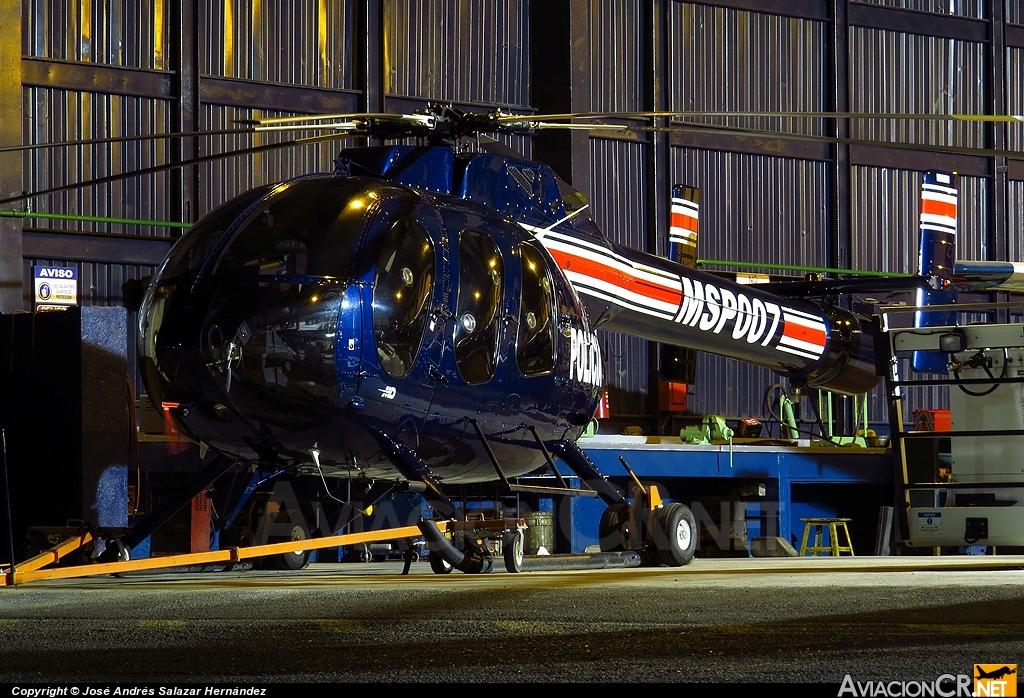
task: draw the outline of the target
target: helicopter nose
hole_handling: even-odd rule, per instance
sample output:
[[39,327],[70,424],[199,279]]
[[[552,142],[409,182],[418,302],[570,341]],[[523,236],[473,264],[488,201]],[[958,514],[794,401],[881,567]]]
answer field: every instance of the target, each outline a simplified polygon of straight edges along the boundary
[[316,283],[260,283],[255,292],[220,299],[208,315],[202,333],[202,351],[206,370],[220,388],[225,402],[236,413],[264,429],[292,431],[315,427],[332,412],[338,386],[335,355],[338,321],[345,288],[339,281],[322,280]]

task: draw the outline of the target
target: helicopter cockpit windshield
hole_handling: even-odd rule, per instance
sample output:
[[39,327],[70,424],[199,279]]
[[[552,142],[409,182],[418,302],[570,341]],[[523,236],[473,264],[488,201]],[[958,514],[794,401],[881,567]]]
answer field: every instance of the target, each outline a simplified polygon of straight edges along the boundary
[[373,196],[358,182],[331,177],[297,179],[264,201],[236,230],[211,267],[211,281],[217,288],[201,339],[208,367],[225,390],[242,398],[234,402],[246,412],[261,415],[261,421],[292,429],[309,427],[331,411],[337,387],[334,351],[338,317],[346,281]]
[[[201,384],[211,378],[239,414],[256,419],[265,427],[293,431],[313,428],[332,411],[338,383],[335,361],[335,341],[342,298],[376,193],[358,178],[315,176],[293,180],[234,203],[198,225],[182,240],[167,264],[176,266],[163,275],[164,284],[152,289],[142,312],[144,352],[167,383],[196,385],[196,395],[173,395],[169,399],[200,402]],[[199,344],[201,367],[176,361],[178,349]],[[173,303],[174,295],[188,289],[188,303]],[[225,419],[228,413],[222,409],[213,412]],[[185,381],[182,370],[195,375]]]

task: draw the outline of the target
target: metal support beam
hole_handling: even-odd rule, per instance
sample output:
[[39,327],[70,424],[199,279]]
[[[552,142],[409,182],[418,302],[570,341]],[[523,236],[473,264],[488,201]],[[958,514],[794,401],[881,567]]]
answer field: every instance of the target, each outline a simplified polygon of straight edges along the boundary
[[[9,28],[0,39],[0,146],[17,146],[23,143],[23,115],[22,32],[22,3],[6,2],[0,4],[0,23]],[[0,218],[0,312],[9,313],[26,308],[22,244],[22,220],[10,218]],[[0,199],[19,194],[23,189],[23,155],[19,152],[2,152],[0,156]]]
[[323,113],[356,112],[360,110],[358,92],[343,90],[333,90],[313,87],[276,84],[232,78],[216,77],[203,77],[200,86],[201,103],[236,107],[300,113]]
[[848,10],[850,24],[856,26],[959,40],[970,42],[983,42],[987,40],[989,31],[986,20],[976,19],[952,15],[876,6],[858,3],[851,3]]
[[[668,134],[652,131],[646,153],[646,178],[650,185],[647,189],[647,251],[664,257],[668,255],[668,232],[671,201],[671,187],[679,182],[673,181]],[[663,111],[669,108],[665,94],[669,91],[668,78],[668,34],[666,0],[651,0],[645,5],[644,26],[645,45],[643,53],[645,82],[643,109],[650,111]],[[646,413],[659,415],[659,343],[648,341],[648,383]],[[657,126],[668,126],[668,119],[658,119],[653,123]],[[693,182],[681,182],[691,186]]]
[[[827,265],[837,268],[846,268],[850,265],[849,252],[852,245],[851,223],[850,148],[849,144],[839,143],[834,146],[834,156],[832,177],[830,182],[832,206],[830,214],[834,228],[831,239],[827,241]],[[838,112],[849,112],[848,15],[848,0],[832,0],[832,25],[828,45],[831,74],[831,88],[826,109]],[[850,138],[849,121],[845,119],[834,119],[832,125],[833,133],[837,138],[846,139]]]
[[[830,217],[833,229],[826,240],[826,265],[836,268],[851,268],[850,251],[853,247],[850,145],[838,142],[834,147],[834,157],[829,185],[830,189]],[[849,35],[848,13],[850,0],[832,0],[832,23],[828,41],[828,51],[830,55],[831,86],[826,109],[838,112],[848,112],[850,104]],[[845,400],[838,400],[834,417],[845,433],[855,433],[852,417],[848,412]],[[850,135],[849,119],[833,119],[831,123],[832,132],[838,139],[848,139]]]
[[[590,52],[589,22],[591,13],[588,0],[566,0],[556,3],[530,3],[530,74],[531,102],[542,114],[587,111],[591,109]],[[585,195],[590,197],[590,137],[586,131],[547,131],[536,135],[533,144],[533,157],[552,166],[556,173]]]
[[[197,6],[190,0],[178,0],[178,11],[171,20],[171,41],[178,49],[171,52],[175,81],[176,107],[172,109],[172,130],[179,132],[193,132],[199,129],[200,98]],[[193,222],[198,219],[199,185],[198,166],[172,170],[170,177],[171,215],[177,220],[183,222]],[[176,139],[170,142],[170,160],[180,162],[195,158],[198,154],[198,137]],[[173,230],[172,237],[180,236],[181,230]]]
[[369,113],[384,112],[384,98],[385,90],[383,69],[384,65],[383,46],[384,48],[383,26],[381,20],[381,4],[375,0],[364,0],[358,7],[358,31],[359,39],[356,49],[359,55],[357,65],[362,66],[360,77],[361,87],[363,91],[362,108]]
[[[1006,82],[1007,76],[1004,3],[997,0],[989,3],[989,24],[990,40],[985,57],[986,89],[986,112],[992,114],[1006,114],[1008,107],[1006,94],[1007,88]],[[1009,259],[1009,237],[1007,218],[1008,205],[1007,158],[997,157],[992,159],[991,169],[993,177],[988,193],[989,220],[988,233],[989,259]],[[985,126],[987,148],[1006,149],[1009,123],[990,123]],[[1004,315],[1000,321],[1009,321]]]
[[[148,70],[98,64],[51,60],[31,57],[21,58],[20,42],[18,42],[17,60],[20,64],[24,85],[105,94],[114,94],[165,100],[175,98],[174,75],[167,71]],[[13,63],[5,58],[4,67],[13,67]]]

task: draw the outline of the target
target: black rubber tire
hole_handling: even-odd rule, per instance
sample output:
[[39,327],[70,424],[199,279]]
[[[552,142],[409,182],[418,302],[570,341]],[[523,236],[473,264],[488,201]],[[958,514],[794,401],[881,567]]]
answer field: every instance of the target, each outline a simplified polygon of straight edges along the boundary
[[518,573],[522,571],[524,555],[525,539],[525,535],[522,529],[517,529],[504,535],[502,543],[502,552],[506,571],[512,573]]
[[[310,539],[310,534],[303,521],[301,514],[292,510],[284,510],[277,513],[275,520],[275,527],[279,530],[285,526],[290,526],[289,532],[284,535],[277,534],[268,541],[272,543],[305,540]],[[297,553],[286,553],[273,556],[271,560],[274,567],[278,569],[294,571],[302,569],[308,565],[310,555],[310,551],[302,551]]]
[[431,569],[435,574],[449,574],[454,570],[453,566],[443,559],[439,552],[431,550],[428,555],[428,558]]
[[614,504],[607,507],[601,517],[599,525],[599,539],[601,552],[619,552],[627,549],[629,536],[629,519],[630,513],[628,505],[622,504]]
[[241,548],[251,546],[253,543],[254,536],[251,517],[248,512],[243,511],[236,518],[230,527],[222,531],[220,544],[222,549],[230,547],[237,547]]
[[688,507],[678,502],[667,504],[658,512],[652,534],[656,551],[663,564],[673,567],[688,565],[693,559],[697,543],[697,528],[694,516]]

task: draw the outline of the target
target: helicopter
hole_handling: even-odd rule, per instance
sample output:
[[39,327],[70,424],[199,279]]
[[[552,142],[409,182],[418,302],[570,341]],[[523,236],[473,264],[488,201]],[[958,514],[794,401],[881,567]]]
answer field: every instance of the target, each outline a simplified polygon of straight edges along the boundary
[[[693,558],[697,540],[694,516],[682,502],[664,503],[655,489],[636,489],[631,501],[604,479],[577,444],[603,395],[605,365],[596,331],[603,328],[674,346],[708,351],[774,369],[796,385],[858,395],[878,384],[870,319],[833,304],[805,298],[843,289],[794,283],[751,287],[695,268],[696,197],[680,191],[673,201],[670,260],[613,244],[590,217],[588,200],[547,167],[481,136],[490,133],[527,133],[546,128],[620,129],[616,124],[557,124],[500,112],[468,113],[435,104],[416,114],[345,114],[264,119],[251,124],[253,131],[326,130],[329,136],[419,139],[420,143],[343,148],[331,174],[308,175],[251,190],[209,212],[175,243],[146,287],[138,309],[138,357],[147,392],[180,432],[218,455],[173,499],[118,541],[128,551],[179,506],[239,462],[255,467],[246,494],[279,473],[362,481],[367,489],[342,506],[331,527],[338,531],[383,497],[400,490],[419,492],[443,517],[465,517],[444,491],[447,485],[494,482],[506,491],[585,492],[518,485],[514,480],[560,460],[608,506],[599,526],[602,550],[637,550],[647,561],[682,566]],[[433,571],[487,572],[492,563],[488,545],[469,535],[450,543],[424,520]],[[521,568],[522,530],[503,530],[508,570]],[[288,557],[290,567],[305,564],[302,554]],[[911,279],[916,288],[936,274]],[[229,525],[240,512],[241,501],[228,516]]]
[[[421,137],[424,145],[387,145],[342,149],[333,174],[309,175],[249,191],[209,213],[178,240],[153,276],[139,310],[139,356],[146,389],[182,433],[233,461],[269,464],[302,474],[414,485],[446,516],[460,513],[443,492],[446,485],[498,481],[504,485],[559,458],[610,506],[601,524],[604,548],[628,546],[630,516],[626,497],[605,481],[576,443],[596,411],[605,384],[598,327],[677,346],[694,347],[770,367],[800,384],[856,395],[878,383],[866,320],[844,309],[776,295],[610,242],[590,217],[586,199],[547,167],[501,148],[459,148],[458,140],[504,129],[536,128],[529,122],[503,122],[500,112],[473,115],[437,105],[420,114],[317,117],[317,127],[391,139]],[[648,501],[647,526],[650,557],[675,566],[691,561],[696,543],[694,516],[683,504]],[[312,116],[259,121],[256,129],[309,128]]]

